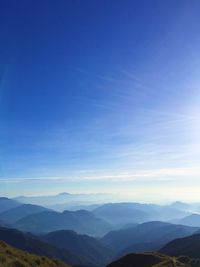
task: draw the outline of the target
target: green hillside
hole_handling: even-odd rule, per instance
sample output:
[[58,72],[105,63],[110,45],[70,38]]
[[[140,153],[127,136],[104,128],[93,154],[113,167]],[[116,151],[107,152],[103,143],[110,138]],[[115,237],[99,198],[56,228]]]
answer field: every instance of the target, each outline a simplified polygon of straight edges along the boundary
[[3,267],[69,267],[69,265],[67,265],[56,259],[50,259],[46,257],[42,256],[37,256],[15,248],[8,245],[2,241],[0,241],[0,266]]

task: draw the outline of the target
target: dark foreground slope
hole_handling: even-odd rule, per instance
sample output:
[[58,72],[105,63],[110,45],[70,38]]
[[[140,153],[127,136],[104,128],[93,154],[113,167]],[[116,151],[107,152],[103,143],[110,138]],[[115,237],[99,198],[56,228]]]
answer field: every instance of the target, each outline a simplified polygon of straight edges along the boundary
[[11,229],[0,227],[0,239],[8,244],[17,248],[28,252],[31,253],[43,256],[46,256],[50,258],[57,258],[70,265],[77,266],[85,266],[92,265],[92,264],[78,255],[76,255],[66,250],[58,248],[45,242],[30,234],[26,234],[14,229]]
[[69,265],[67,265],[56,259],[50,259],[46,257],[42,256],[37,256],[33,254],[28,253],[10,246],[2,241],[0,241],[0,266],[3,267],[53,267],[69,267]]
[[199,258],[200,260],[200,234],[196,234],[188,237],[176,239],[170,242],[161,249],[160,251],[168,255],[175,256],[179,255],[183,255],[188,256],[194,258]]
[[154,253],[142,253],[140,254],[129,254],[121,258],[120,259],[109,264],[107,267],[199,267],[200,262],[199,261],[184,257],[174,258],[176,257],[170,257],[162,254]]

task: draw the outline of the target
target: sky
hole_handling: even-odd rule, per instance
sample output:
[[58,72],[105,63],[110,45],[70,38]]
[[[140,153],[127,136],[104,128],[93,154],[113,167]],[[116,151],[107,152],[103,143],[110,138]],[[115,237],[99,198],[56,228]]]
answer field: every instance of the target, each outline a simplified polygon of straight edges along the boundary
[[55,194],[61,192],[80,193],[111,193],[126,199],[149,202],[178,200],[199,201],[200,179],[200,18],[200,1],[196,0],[118,0],[39,0],[30,1],[2,0],[0,6],[0,195],[5,196]]

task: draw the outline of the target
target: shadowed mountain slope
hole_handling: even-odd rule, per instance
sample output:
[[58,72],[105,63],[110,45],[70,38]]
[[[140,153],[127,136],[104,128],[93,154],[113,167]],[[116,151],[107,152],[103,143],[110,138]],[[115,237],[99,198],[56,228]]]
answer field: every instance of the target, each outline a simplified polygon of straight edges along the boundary
[[141,253],[145,252],[158,251],[162,248],[164,244],[167,244],[164,242],[159,240],[159,241],[148,242],[138,243],[132,245],[125,248],[115,255],[115,259],[119,258],[126,255],[130,253]]
[[[117,252],[124,251],[131,246],[136,245],[140,243],[152,243],[153,247],[156,244],[163,245],[172,240],[176,238],[188,236],[196,232],[198,228],[192,227],[161,222],[149,222],[147,223],[140,224],[132,228],[124,229],[116,231],[112,231],[105,235],[101,240],[112,248]],[[129,252],[129,248],[128,250],[127,252]]]
[[66,250],[62,249],[60,249],[43,241],[36,237],[30,234],[26,234],[14,229],[11,229],[0,227],[0,239],[10,245],[22,250],[35,254],[49,257],[50,258],[57,258],[63,261],[68,264],[73,265],[83,266],[92,265],[90,262],[77,255],[71,253]]
[[199,258],[200,260],[200,234],[194,234],[194,235],[183,238],[176,239],[170,242],[163,247],[160,251],[168,255],[174,256],[183,255],[195,258]]
[[110,249],[101,243],[101,242],[94,238],[90,237],[86,235],[80,235],[73,231],[67,230],[63,230],[61,231],[52,232],[50,233],[42,236],[42,239],[60,248],[63,248],[77,255],[79,255],[87,259],[95,265],[99,266],[103,266],[107,263],[112,259],[113,253]]

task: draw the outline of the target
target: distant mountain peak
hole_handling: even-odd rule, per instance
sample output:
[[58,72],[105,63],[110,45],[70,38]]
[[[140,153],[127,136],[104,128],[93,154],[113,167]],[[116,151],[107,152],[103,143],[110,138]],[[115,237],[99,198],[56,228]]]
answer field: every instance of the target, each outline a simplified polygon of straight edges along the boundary
[[58,196],[70,196],[71,194],[66,192],[62,192],[57,195]]

